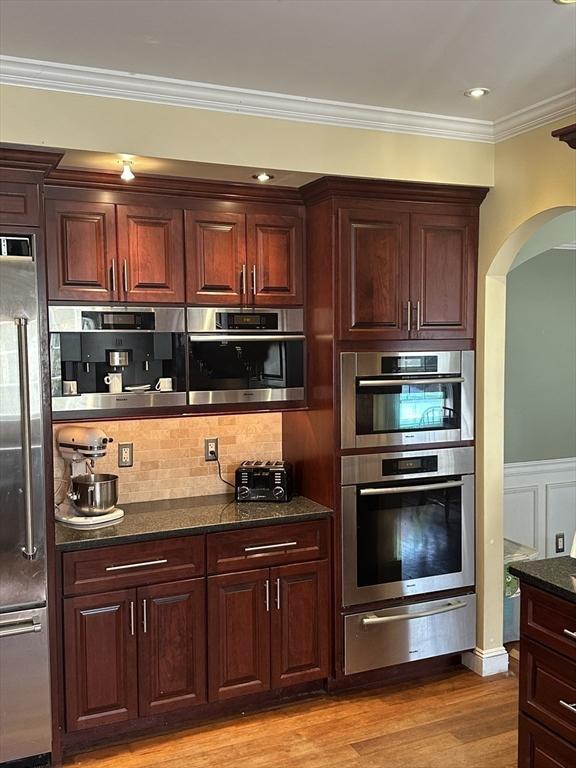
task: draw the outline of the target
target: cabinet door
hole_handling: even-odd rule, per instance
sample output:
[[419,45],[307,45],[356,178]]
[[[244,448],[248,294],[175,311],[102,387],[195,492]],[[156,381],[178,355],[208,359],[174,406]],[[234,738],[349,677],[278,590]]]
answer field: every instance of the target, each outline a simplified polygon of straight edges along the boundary
[[0,225],[40,226],[40,191],[39,184],[14,182],[2,179],[0,183]]
[[271,577],[274,597],[271,616],[272,660],[271,684],[273,689],[325,677],[329,675],[330,641],[329,621],[330,613],[328,566],[326,561],[283,566],[271,569]]
[[208,577],[208,645],[209,701],[217,701],[268,690],[270,685],[270,585],[268,569]]
[[421,339],[450,338],[474,338],[476,264],[476,225],[474,217],[431,215],[414,215],[411,219],[411,297],[416,307],[412,337]]
[[141,302],[156,303],[184,303],[183,215],[181,210],[119,205],[117,209],[118,245],[122,276],[121,282],[125,301],[135,303]]
[[187,285],[187,302],[193,304],[238,306],[248,299],[248,279],[246,263],[246,216],[241,213],[230,213],[215,211],[186,211],[185,217],[186,229]]
[[366,340],[408,339],[409,245],[409,214],[383,211],[375,209],[340,210],[340,338]]
[[568,742],[558,737],[535,721],[520,712],[519,719],[519,729],[518,768],[572,768],[576,763],[576,748],[574,741]]
[[115,205],[108,203],[95,203],[80,201],[47,200],[46,205],[46,236],[48,279],[48,296],[50,300],[74,300],[98,302],[106,302],[119,298],[116,290],[118,286],[115,214]]
[[139,627],[138,648],[139,670],[139,711],[141,716],[163,713],[196,704],[204,703],[206,698],[205,605],[205,592],[204,579],[195,579],[138,588],[138,611]]
[[136,590],[124,590],[102,594],[64,599],[65,686],[67,731],[75,731],[128,720],[138,716],[137,675],[137,645],[135,619]]
[[296,216],[271,215],[267,214],[248,214],[247,219],[247,250],[253,303],[257,306],[278,306],[303,304],[303,231],[302,220]]

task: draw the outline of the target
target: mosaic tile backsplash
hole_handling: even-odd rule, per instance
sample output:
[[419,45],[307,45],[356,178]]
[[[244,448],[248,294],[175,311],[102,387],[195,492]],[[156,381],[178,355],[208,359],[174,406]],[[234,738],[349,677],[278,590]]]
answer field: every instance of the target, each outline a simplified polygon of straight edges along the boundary
[[[267,459],[274,460],[282,458],[282,417],[280,413],[265,414],[154,419],[99,422],[78,422],[78,425],[98,427],[114,440],[105,457],[96,461],[96,472],[113,473],[119,475],[119,504],[160,499],[189,497],[221,493],[233,490],[219,480],[216,462],[204,462],[204,437],[215,437],[219,438],[219,456],[224,478],[233,484],[235,467],[244,459]],[[54,468],[56,500],[61,502],[67,489],[65,463],[54,446]],[[118,468],[118,443],[133,443],[133,468]],[[54,426],[54,438],[60,426]]]

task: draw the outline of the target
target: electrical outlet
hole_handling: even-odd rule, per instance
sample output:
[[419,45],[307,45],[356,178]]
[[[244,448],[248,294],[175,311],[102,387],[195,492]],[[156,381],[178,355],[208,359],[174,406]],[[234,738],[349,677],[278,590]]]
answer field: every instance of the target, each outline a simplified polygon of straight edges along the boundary
[[118,467],[133,467],[133,443],[118,443]]
[[565,533],[557,533],[555,536],[555,553],[563,553],[565,550]]
[[218,458],[218,438],[212,437],[214,438],[205,438],[204,444],[205,452],[205,461],[216,461]]

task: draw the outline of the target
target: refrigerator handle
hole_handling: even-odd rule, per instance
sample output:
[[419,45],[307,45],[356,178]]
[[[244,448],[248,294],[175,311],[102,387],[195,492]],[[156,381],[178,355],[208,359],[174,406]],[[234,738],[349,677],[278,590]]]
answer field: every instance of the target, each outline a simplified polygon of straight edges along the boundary
[[24,483],[25,533],[25,542],[22,548],[22,555],[30,561],[36,557],[37,552],[34,542],[32,494],[32,453],[30,407],[28,354],[28,319],[24,317],[17,317],[14,321],[17,327],[19,376],[20,380],[20,406]]

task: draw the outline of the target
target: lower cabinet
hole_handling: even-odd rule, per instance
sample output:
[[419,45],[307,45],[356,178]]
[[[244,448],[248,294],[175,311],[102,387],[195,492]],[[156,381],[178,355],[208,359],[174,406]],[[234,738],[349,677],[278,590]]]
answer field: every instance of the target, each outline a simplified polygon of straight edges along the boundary
[[165,712],[205,701],[205,636],[204,627],[205,605],[204,579],[193,579],[153,586],[64,599],[64,631],[66,714],[67,731],[74,731],[129,720],[141,716]]
[[327,677],[329,673],[329,588],[327,560],[208,577],[208,635],[209,701],[218,701]]

